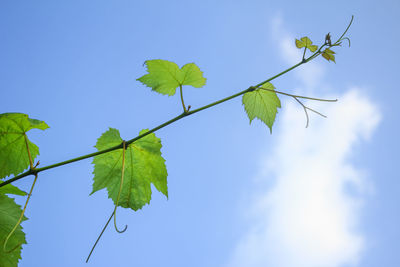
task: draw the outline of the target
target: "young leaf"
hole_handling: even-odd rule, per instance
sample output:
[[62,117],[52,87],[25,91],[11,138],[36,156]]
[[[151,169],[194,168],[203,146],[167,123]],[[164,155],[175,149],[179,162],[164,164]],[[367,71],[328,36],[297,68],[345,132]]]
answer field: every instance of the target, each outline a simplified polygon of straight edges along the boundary
[[[127,146],[125,154],[125,172],[122,190],[119,199],[118,206],[135,210],[141,209],[145,204],[149,204],[151,199],[151,182],[156,188],[168,198],[167,179],[167,172],[164,159],[161,155],[161,140],[152,133]],[[92,194],[100,189],[107,188],[109,198],[111,198],[115,205],[117,198],[121,179],[122,163],[122,149],[93,157],[94,169],[94,181]],[[118,129],[109,128],[98,140],[95,147],[99,150],[105,149],[122,143]],[[148,130],[142,130],[140,134],[144,133]]]
[[316,45],[312,45],[312,41],[307,37],[302,37],[300,40],[296,39],[295,41],[297,49],[298,48],[306,47],[307,48],[312,52],[315,52],[318,48],[318,46]]
[[[3,251],[3,245],[7,236],[14,227],[18,220],[22,211],[20,206],[15,203],[14,199],[7,197],[4,192],[0,192],[0,267],[16,267],[21,257],[22,244],[26,244],[25,234],[22,230],[21,224],[19,225],[13,234],[12,234],[7,243],[7,251]],[[28,220],[24,215],[23,220]]]
[[44,130],[50,127],[45,122],[29,118],[28,115],[20,113],[5,113],[0,115],[0,178],[3,178],[12,174],[17,175],[29,167],[29,158],[26,144],[28,144],[31,156],[33,161],[39,154],[39,150],[37,146],[28,140],[26,133],[32,129],[39,129]]
[[279,99],[275,92],[270,91],[262,89],[263,88],[273,90],[276,88],[270,83],[265,83],[259,88],[251,92],[248,92],[243,95],[242,100],[245,110],[251,123],[254,118],[257,118],[264,122],[270,129],[271,134],[272,132],[272,126],[275,120],[277,109],[281,107],[281,104]]
[[336,53],[328,48],[327,48],[323,51],[322,55],[326,60],[335,62],[336,64],[335,60],[335,56],[333,55]]
[[177,87],[185,85],[190,85],[194,87],[199,88],[205,86],[206,80],[203,76],[198,66],[193,63],[189,63],[185,65],[180,69],[176,63],[165,60],[156,59],[158,60],[149,60],[145,62],[147,68],[148,74],[136,79],[145,85],[152,88],[155,91],[159,93],[171,96],[175,94]]

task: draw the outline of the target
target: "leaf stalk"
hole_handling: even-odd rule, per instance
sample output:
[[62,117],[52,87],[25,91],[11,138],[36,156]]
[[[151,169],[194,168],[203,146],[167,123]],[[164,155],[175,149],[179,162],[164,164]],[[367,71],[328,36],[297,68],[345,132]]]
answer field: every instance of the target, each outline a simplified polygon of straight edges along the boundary
[[180,89],[180,95],[182,106],[185,114],[186,113],[189,111],[186,109],[185,103],[184,105],[183,92],[182,85],[179,85]]

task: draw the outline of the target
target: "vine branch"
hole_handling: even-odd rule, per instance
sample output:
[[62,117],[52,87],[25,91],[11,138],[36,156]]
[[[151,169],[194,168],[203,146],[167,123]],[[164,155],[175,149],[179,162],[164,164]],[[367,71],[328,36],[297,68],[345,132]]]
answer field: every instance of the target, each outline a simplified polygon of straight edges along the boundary
[[[250,86],[249,88],[227,97],[190,111],[185,106],[183,100],[182,87],[180,87],[182,104],[184,109],[183,113],[173,118],[146,132],[126,141],[126,146],[142,138],[183,118],[230,100],[244,94],[255,90],[264,84],[273,80],[302,65],[307,63],[323,53],[322,50],[325,46],[330,47],[340,45],[341,41],[348,38],[345,35],[353,22],[354,16],[352,16],[351,20],[346,29],[337,41],[332,44],[325,41],[325,43],[315,52],[310,56],[302,60],[298,63],[283,71],[254,86]],[[25,177],[31,175],[35,175],[40,172],[50,169],[68,164],[85,159],[89,158],[123,148],[122,142],[121,144],[102,150],[81,156],[57,163],[40,168],[32,168],[25,172],[7,180],[0,184],[1,187]],[[284,94],[293,97],[297,100],[297,98],[311,99],[312,100],[333,102],[337,100],[325,100],[303,96],[297,96],[282,92],[274,91],[280,94]],[[304,109],[309,110],[321,115],[323,115],[307,107]]]

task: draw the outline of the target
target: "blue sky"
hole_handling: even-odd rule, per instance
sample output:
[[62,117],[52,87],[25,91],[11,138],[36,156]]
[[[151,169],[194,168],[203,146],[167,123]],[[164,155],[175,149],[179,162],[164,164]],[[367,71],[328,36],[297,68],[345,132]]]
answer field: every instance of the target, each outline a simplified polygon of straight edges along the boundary
[[[94,151],[97,138],[110,127],[118,128],[123,139],[133,138],[142,128],[151,128],[181,113],[179,96],[168,97],[155,94],[135,80],[145,73],[144,60],[161,58],[173,61],[180,65],[194,61],[204,72],[208,84],[203,88],[185,88],[185,102],[195,108],[245,89],[287,68],[302,58],[294,48],[294,39],[307,35],[318,45],[330,31],[334,40],[343,31],[352,14],[356,19],[349,33],[353,46],[337,49],[336,64],[320,59],[274,81],[275,87],[279,90],[321,97],[339,98],[339,103],[306,103],[329,116],[325,119],[311,114],[310,126],[306,130],[303,110],[289,98],[281,97],[282,104],[271,136],[267,127],[257,120],[250,125],[239,98],[184,119],[157,132],[162,141],[168,172],[169,200],[155,191],[150,205],[137,212],[120,208],[118,214],[119,225],[129,224],[127,232],[118,235],[111,226],[104,234],[89,263],[85,263],[86,256],[113,208],[105,190],[90,196],[93,166],[90,159],[40,173],[35,189],[26,213],[29,220],[23,223],[28,242],[23,248],[21,266],[208,266],[212,267],[267,266],[397,266],[399,259],[400,218],[398,212],[400,185],[396,168],[399,162],[398,121],[399,112],[397,82],[400,4],[396,1],[337,1],[330,3],[318,1],[116,1],[70,1],[62,3],[54,1],[17,2],[4,0],[0,4],[0,64],[1,112],[21,112],[45,121],[52,127],[44,132],[32,131],[29,136],[40,148],[40,165],[44,166]],[[19,180],[16,185],[29,191],[33,178]]]

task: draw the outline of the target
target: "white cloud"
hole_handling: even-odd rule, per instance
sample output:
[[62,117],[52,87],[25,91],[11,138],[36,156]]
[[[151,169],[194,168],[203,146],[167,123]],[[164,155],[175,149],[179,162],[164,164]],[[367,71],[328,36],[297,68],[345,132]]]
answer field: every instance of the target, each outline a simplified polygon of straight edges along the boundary
[[[328,119],[311,116],[311,125],[306,130],[303,109],[294,103],[290,103],[281,110],[279,125],[274,133],[279,139],[262,161],[262,166],[257,182],[269,181],[273,178],[275,182],[273,186],[260,194],[254,199],[247,233],[240,239],[227,266],[232,267],[262,267],[266,266],[283,267],[293,266],[300,267],[336,267],[345,264],[356,264],[359,259],[366,239],[357,229],[363,197],[368,185],[364,172],[356,168],[352,162],[352,152],[358,144],[368,139],[380,120],[379,109],[357,88],[352,88],[339,97],[339,102],[333,104],[313,102],[313,107],[327,115]],[[319,84],[325,71],[321,71],[317,79],[313,76],[301,78],[305,86]],[[295,53],[285,45],[288,39],[284,34],[280,36],[284,53]],[[274,20],[275,26],[282,24],[278,18]],[[285,33],[280,25],[279,33]],[[349,186],[353,189],[353,194],[348,191]]]

